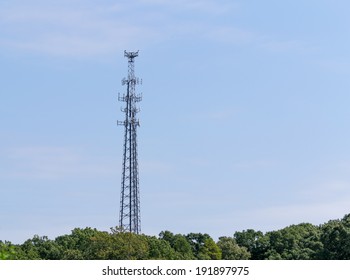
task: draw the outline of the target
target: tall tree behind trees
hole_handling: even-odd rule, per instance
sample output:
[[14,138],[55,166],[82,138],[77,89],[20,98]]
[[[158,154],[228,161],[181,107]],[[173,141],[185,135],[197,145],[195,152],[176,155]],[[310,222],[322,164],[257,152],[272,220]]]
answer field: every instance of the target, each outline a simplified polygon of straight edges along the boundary
[[251,255],[251,259],[257,260],[261,260],[265,259],[265,254],[268,250],[269,242],[268,238],[260,231],[256,231],[252,229],[247,229],[249,230],[244,230],[241,232],[235,232],[234,234],[234,238],[239,246],[244,247],[246,248]]

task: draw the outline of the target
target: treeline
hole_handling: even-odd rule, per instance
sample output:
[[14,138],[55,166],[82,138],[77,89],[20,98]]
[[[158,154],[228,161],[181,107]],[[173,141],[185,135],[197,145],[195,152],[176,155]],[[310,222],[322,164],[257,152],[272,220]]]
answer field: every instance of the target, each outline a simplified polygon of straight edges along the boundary
[[0,241],[0,259],[37,260],[126,260],[164,259],[169,260],[221,260],[242,260],[246,259],[259,260],[271,259],[278,260],[282,259],[291,260],[313,260],[317,259],[332,260],[339,260],[350,259],[350,213],[339,220],[332,220],[324,224],[317,226],[307,223],[289,226],[283,229],[264,233],[250,229],[234,233],[232,237],[222,237],[216,242],[207,234],[198,233],[182,234],[175,234],[169,231],[160,232],[159,237],[143,235],[138,235],[122,231],[117,228],[112,228],[110,232],[100,231],[90,228],[72,230],[71,234],[60,236],[52,240],[46,237],[35,236],[21,244],[13,244],[8,241]]

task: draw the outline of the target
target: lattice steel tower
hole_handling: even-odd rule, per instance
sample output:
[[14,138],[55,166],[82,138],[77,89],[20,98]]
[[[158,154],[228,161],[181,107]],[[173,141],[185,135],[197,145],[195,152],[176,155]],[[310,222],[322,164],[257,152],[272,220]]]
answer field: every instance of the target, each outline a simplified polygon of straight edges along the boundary
[[122,173],[121,194],[120,208],[119,225],[123,230],[138,234],[141,233],[140,202],[138,164],[137,139],[137,128],[139,125],[139,121],[136,116],[140,109],[135,105],[142,100],[142,96],[136,93],[136,85],[140,84],[140,80],[134,75],[134,59],[138,56],[138,52],[128,52],[124,51],[124,56],[128,58],[128,77],[122,80],[122,85],[126,85],[127,89],[126,94],[120,95],[118,97],[119,101],[125,102],[126,106],[122,110],[125,114],[125,121],[118,121],[118,125],[124,125],[124,146]]

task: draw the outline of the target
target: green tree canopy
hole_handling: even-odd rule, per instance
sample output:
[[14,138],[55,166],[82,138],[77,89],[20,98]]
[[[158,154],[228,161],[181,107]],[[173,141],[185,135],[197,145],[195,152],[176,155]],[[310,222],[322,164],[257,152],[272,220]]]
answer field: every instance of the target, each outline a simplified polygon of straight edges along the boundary
[[192,249],[192,251],[196,259],[203,260],[217,260],[221,259],[221,251],[217,244],[214,241],[208,234],[196,233],[191,233],[187,235],[186,236],[186,240],[187,239]]
[[51,240],[45,236],[41,237],[37,235],[21,244],[15,245],[8,241],[0,241],[0,259],[35,260],[59,260],[141,260],[154,259],[185,260],[196,259],[200,260],[239,259],[254,259],[258,260],[267,259],[312,260],[317,259],[350,260],[350,213],[339,220],[332,220],[319,226],[308,223],[303,223],[286,227],[282,229],[264,233],[250,229],[234,233],[233,237],[222,237],[216,242],[206,233],[175,234],[169,231],[162,231],[158,237],[126,232],[117,227],[111,228],[111,232],[101,231],[88,227],[83,229],[75,227],[70,234],[63,235]]
[[192,251],[192,248],[189,242],[185,236],[180,234],[175,234],[175,235],[169,231],[163,231],[159,234],[159,238],[169,243],[171,247],[175,250],[177,259],[184,259],[188,260],[195,259],[194,255]]
[[240,247],[237,243],[235,239],[231,237],[220,237],[218,242],[217,244],[221,250],[222,254],[222,259],[225,260],[246,260],[250,259],[251,255],[245,247]]
[[0,241],[0,260],[12,260],[17,259],[16,252],[16,250],[15,246],[10,243],[12,242],[6,241],[4,242]]
[[350,214],[344,216],[342,220],[332,220],[321,226],[321,240],[323,244],[323,248],[322,257],[324,259],[335,260],[350,260]]
[[247,229],[249,230],[244,230],[241,232],[235,232],[234,234],[234,238],[239,246],[241,247],[245,247],[251,255],[251,258],[256,260],[260,260],[265,259],[265,254],[268,249],[269,243],[268,238],[260,231],[256,231],[252,229]]
[[320,240],[321,233],[320,228],[311,224],[307,223],[302,223],[298,225],[292,225],[285,228],[277,231],[273,231],[266,234],[268,238],[269,242],[269,248],[264,257],[268,259],[304,260],[319,259],[323,246],[322,242]]

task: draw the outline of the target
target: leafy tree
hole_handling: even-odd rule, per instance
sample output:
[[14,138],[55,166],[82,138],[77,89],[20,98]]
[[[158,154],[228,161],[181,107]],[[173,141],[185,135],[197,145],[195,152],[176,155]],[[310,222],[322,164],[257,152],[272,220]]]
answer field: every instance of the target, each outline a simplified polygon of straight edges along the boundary
[[245,260],[250,259],[251,255],[245,247],[240,247],[237,243],[235,239],[231,237],[220,237],[218,242],[217,243],[217,244],[221,250],[222,254],[222,259],[227,260]]
[[239,246],[241,247],[245,247],[251,255],[251,259],[258,260],[266,259],[265,258],[265,253],[267,252],[269,244],[268,237],[267,239],[261,231],[256,231],[252,229],[247,229],[249,230],[244,230],[241,232],[235,232],[234,234],[234,238]]
[[322,234],[321,235],[321,240],[324,246],[323,248],[322,257],[323,259],[336,260],[350,260],[350,214],[344,216],[343,220],[332,220],[322,226],[321,227]]
[[178,255],[176,252],[166,240],[158,239],[157,237],[151,236],[152,237],[147,237],[147,239],[149,250],[148,258],[146,259],[154,259],[173,260],[178,259]]
[[292,225],[280,230],[276,231],[269,232],[265,235],[269,238],[269,250],[266,252],[265,257],[267,259],[278,259],[301,260],[307,260],[316,259],[320,258],[321,250],[322,252],[323,245],[320,239],[321,232],[319,227],[313,225],[308,223],[302,223],[298,225]]
[[24,244],[20,246],[21,252],[21,257],[19,258],[33,259],[52,260],[56,260],[61,259],[62,252],[62,248],[55,242],[51,240],[49,240],[47,236],[39,237],[41,236],[36,235],[31,239],[29,239],[23,243]]
[[321,233],[320,228],[308,223],[303,223],[298,225],[293,225],[280,230],[268,232],[264,235],[261,231],[255,231],[251,229],[247,230],[248,231],[236,232],[234,235],[238,245],[246,247],[251,254],[251,259],[294,259],[298,260],[319,259],[321,254],[323,245],[320,239]]
[[16,254],[15,246],[11,244],[11,242],[6,241],[4,242],[0,241],[0,260],[12,260],[17,259]]
[[176,234],[174,237],[172,246],[176,252],[178,256],[178,259],[188,260],[192,260],[195,259],[194,255],[191,249],[191,246],[186,237],[180,234]]
[[294,259],[298,260],[319,259],[346,260],[350,259],[350,213],[339,220],[332,220],[320,226],[305,223],[289,226],[280,230],[272,231],[265,233],[251,229],[234,233],[234,237],[220,237],[217,243],[207,234],[197,233],[191,233],[186,235],[174,234],[169,231],[163,231],[159,234],[159,238],[152,236],[134,234],[117,227],[111,229],[111,232],[100,231],[88,227],[84,229],[76,228],[70,234],[57,237],[54,241],[45,236],[41,237],[37,235],[20,245],[14,245],[7,241],[5,242],[0,241],[0,259],[27,259],[34,260],[39,259],[52,260],[59,259],[82,260],[124,260],[133,259],[137,260],[154,259],[168,259],[172,260],[189,259],[211,260],[224,259]]
[[88,259],[123,260],[142,260],[147,259],[149,250],[147,239],[146,235],[138,235],[133,233],[127,232],[123,232],[112,234],[105,232],[99,232],[101,233],[92,238],[92,241],[90,245],[87,249],[89,253]]
[[192,249],[190,244],[184,235],[178,234],[175,235],[169,231],[163,231],[159,234],[159,238],[162,240],[167,241],[170,245],[175,251],[177,256],[176,259],[188,260],[195,259],[194,255],[193,254]]
[[200,259],[219,260],[222,258],[222,253],[220,249],[217,244],[216,244],[212,238],[209,238],[204,240],[204,246],[200,249],[200,253],[198,255]]
[[83,252],[77,249],[66,249],[62,252],[61,259],[64,260],[82,260],[86,259]]
[[282,256],[274,249],[267,249],[269,250],[265,253],[267,261],[268,260],[283,260]]
[[165,231],[161,231],[159,235],[159,238],[168,242],[172,247],[174,239],[174,234],[171,232],[167,230]]
[[192,251],[196,259],[203,260],[217,260],[221,259],[221,251],[217,244],[214,241],[208,234],[195,233],[191,233],[186,236],[186,237],[190,245],[191,245]]
[[26,240],[23,244],[19,245],[19,250],[18,259],[25,260],[39,260],[40,258],[40,256],[38,250],[35,246],[31,241],[31,239]]
[[84,259],[89,260],[123,259],[121,255],[120,249],[121,245],[119,240],[112,235],[107,232],[97,232],[94,236],[90,237],[89,241],[83,251]]
[[89,253],[87,251],[94,237],[101,233],[101,232],[94,228],[87,227],[83,229],[79,228],[76,228],[72,230],[71,234],[67,235],[60,236],[55,239],[55,241],[62,249],[62,259],[81,260],[90,258]]

